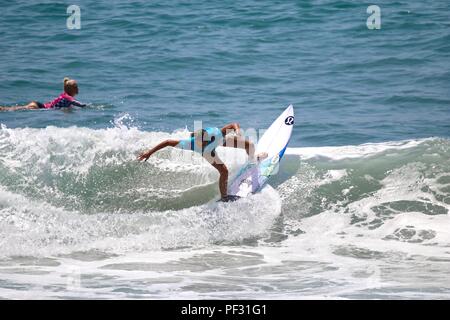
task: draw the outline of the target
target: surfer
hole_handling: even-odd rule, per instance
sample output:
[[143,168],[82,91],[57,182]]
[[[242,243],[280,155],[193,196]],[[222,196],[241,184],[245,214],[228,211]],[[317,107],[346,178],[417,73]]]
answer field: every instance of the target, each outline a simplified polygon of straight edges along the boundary
[[66,77],[63,81],[64,85],[64,92],[60,94],[57,98],[49,102],[44,104],[37,101],[33,101],[28,104],[23,106],[5,107],[0,107],[0,111],[9,111],[37,109],[52,109],[67,108],[72,106],[85,107],[86,105],[81,103],[73,98],[79,93],[78,85],[76,81],[72,79]]
[[231,123],[220,129],[216,127],[202,129],[191,133],[189,138],[184,140],[166,140],[138,156],[138,161],[146,161],[153,153],[166,147],[176,147],[185,150],[189,150],[200,153],[220,174],[219,183],[219,188],[221,195],[221,200],[225,201],[234,200],[227,195],[228,173],[228,169],[217,155],[215,148],[220,146],[245,149],[250,161],[254,161],[255,146],[250,140],[240,137],[240,127],[238,123]]

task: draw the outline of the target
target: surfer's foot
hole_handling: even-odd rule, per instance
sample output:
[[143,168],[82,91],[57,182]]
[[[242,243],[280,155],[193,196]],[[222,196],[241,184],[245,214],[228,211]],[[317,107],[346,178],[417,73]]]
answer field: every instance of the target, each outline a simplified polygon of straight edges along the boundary
[[234,195],[227,195],[223,197],[220,200],[220,201],[225,202],[232,202],[237,200],[241,198],[241,197]]

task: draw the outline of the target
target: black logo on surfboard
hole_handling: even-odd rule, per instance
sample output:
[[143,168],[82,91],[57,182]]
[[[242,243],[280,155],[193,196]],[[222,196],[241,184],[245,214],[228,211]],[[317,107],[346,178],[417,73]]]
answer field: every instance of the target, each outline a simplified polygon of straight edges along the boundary
[[286,118],[284,122],[285,122],[286,125],[293,125],[294,123],[294,117],[292,116],[290,116]]

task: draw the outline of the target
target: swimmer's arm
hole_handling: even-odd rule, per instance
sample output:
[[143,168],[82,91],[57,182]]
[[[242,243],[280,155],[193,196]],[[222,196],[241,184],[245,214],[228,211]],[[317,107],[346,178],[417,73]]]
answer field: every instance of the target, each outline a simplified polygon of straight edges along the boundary
[[169,146],[174,147],[179,143],[179,140],[165,140],[154,147],[145,152],[141,153],[138,157],[137,160],[142,161],[142,160],[147,161],[148,158],[154,153],[164,148]]
[[234,132],[238,135],[240,135],[240,127],[239,123],[231,123],[229,124],[228,124],[221,129],[222,133],[224,136],[231,132],[232,131],[236,131]]
[[79,107],[86,107],[87,105],[88,104],[84,104],[76,100],[72,100],[74,101],[71,101],[71,105]]

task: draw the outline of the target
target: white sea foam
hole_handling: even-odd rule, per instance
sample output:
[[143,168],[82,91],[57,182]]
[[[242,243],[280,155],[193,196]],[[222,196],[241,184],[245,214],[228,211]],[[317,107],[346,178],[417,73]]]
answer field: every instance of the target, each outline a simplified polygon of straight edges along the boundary
[[288,148],[285,154],[298,155],[303,159],[319,158],[321,157],[336,160],[340,160],[348,158],[358,158],[371,156],[390,150],[402,150],[415,147],[424,142],[433,140],[433,138],[426,139],[422,139],[374,143],[369,143],[356,146],[342,146],[318,147]]
[[[180,139],[188,136],[186,129],[171,133],[145,132],[116,123],[114,128],[97,130],[82,128],[9,129],[2,126],[0,133],[0,269],[0,297],[19,298],[67,298],[75,296],[89,298],[235,298],[317,298],[448,297],[450,285],[445,277],[450,256],[449,216],[450,150],[448,140],[429,139],[371,144],[356,146],[288,149],[281,171],[261,193],[234,203],[216,203],[218,174],[206,163],[190,157],[184,158],[179,150],[159,152],[145,164],[135,161],[137,154],[165,139]],[[233,159],[245,159],[245,152],[219,148],[218,153],[234,171],[238,166]],[[76,280],[79,273],[81,287],[67,286],[68,279]],[[26,292],[14,289],[19,286],[28,288]],[[439,280],[439,288],[432,285]]]

